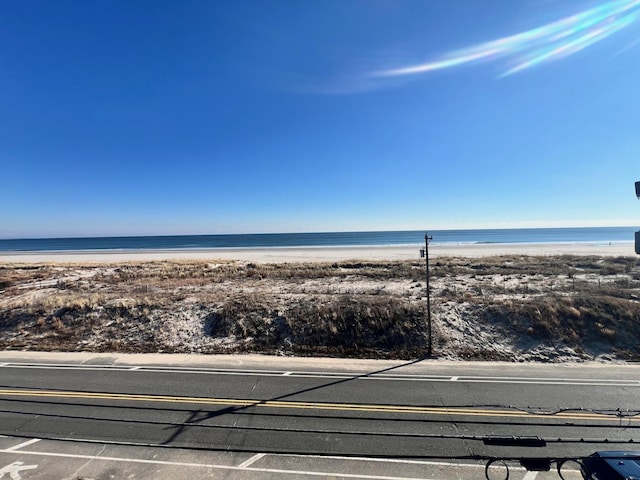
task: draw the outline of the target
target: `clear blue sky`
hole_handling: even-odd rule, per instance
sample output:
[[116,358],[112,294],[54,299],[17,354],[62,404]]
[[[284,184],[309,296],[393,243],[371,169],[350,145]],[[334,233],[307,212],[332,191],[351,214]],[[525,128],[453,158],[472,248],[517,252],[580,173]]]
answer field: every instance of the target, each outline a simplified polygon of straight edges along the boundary
[[633,182],[640,179],[640,12],[639,1],[533,0],[406,0],[62,1],[6,0],[0,10],[0,237],[419,229],[640,224],[640,204],[633,195]]

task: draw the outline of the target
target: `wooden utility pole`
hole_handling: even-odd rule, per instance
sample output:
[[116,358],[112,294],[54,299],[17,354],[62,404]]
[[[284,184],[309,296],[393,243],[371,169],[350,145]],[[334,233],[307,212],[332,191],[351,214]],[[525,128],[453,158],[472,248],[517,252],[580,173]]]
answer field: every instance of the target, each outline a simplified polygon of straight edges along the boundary
[[428,356],[432,356],[432,322],[431,318],[430,295],[430,280],[429,263],[428,244],[433,238],[427,234],[429,233],[425,233],[425,248],[421,250],[420,255],[425,257],[426,284],[427,304],[427,317],[428,339],[428,343],[427,352]]

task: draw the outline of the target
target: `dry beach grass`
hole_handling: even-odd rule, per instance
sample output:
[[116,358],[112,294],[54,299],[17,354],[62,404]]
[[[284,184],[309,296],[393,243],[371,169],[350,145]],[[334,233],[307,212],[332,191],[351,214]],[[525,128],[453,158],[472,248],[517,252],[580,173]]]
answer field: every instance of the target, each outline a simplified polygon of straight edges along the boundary
[[[150,262],[101,263],[0,263],[0,348],[8,349],[79,351],[239,353],[258,352],[286,355],[325,355],[382,358],[416,358],[426,354],[425,295],[425,264],[418,260],[365,260],[293,263],[257,263],[227,260],[171,260]],[[636,257],[504,255],[478,258],[441,256],[432,260],[432,303],[435,355],[443,358],[523,361],[612,360],[637,360],[640,356],[640,262]]]

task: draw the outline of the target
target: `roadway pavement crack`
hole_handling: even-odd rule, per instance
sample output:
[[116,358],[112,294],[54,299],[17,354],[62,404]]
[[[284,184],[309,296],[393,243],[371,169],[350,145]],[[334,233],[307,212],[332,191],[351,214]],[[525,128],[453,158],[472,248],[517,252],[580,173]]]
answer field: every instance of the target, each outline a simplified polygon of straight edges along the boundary
[[251,390],[251,393],[253,393],[260,382],[260,377],[258,377],[253,386]]
[[[468,456],[474,456],[475,454],[469,443],[464,439],[459,440],[461,441],[462,445]],[[455,422],[452,420],[451,424],[455,431],[457,435],[463,436],[463,433]]]
[[[469,443],[465,439],[461,438],[460,441],[464,450],[468,456],[474,456],[475,454]],[[464,432],[459,428],[452,415],[447,415],[448,418],[457,436],[458,435],[463,436]],[[440,404],[445,407],[447,404],[440,390],[434,387],[434,392]]]
[[15,427],[11,433],[19,435],[24,435],[28,430],[27,431],[27,426],[38,419],[41,416],[37,414],[33,414],[32,416],[28,417],[16,427]]
[[80,467],[72,474],[64,479],[62,480],[76,480],[80,478],[79,473],[98,458],[106,450],[107,446],[105,443],[100,451],[94,457],[90,459],[84,464]]

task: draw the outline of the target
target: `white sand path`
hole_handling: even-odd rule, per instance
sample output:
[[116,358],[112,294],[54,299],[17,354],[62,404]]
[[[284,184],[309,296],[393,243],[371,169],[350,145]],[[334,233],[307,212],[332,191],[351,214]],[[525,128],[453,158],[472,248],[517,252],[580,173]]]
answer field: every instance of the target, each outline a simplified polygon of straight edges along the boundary
[[[410,246],[303,247],[223,249],[181,250],[149,250],[46,252],[0,252],[0,263],[36,263],[53,262],[76,263],[115,263],[139,261],[182,260],[236,260],[252,262],[276,263],[287,262],[324,262],[348,260],[410,260],[419,258],[419,251],[424,245],[417,244]],[[431,257],[444,256],[478,257],[496,255],[587,255],[610,256],[635,256],[633,242],[617,242],[612,244],[574,243],[540,244],[516,244],[430,245],[429,252]]]

